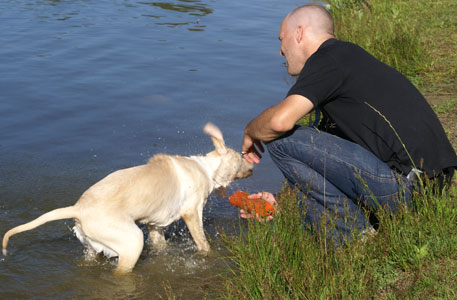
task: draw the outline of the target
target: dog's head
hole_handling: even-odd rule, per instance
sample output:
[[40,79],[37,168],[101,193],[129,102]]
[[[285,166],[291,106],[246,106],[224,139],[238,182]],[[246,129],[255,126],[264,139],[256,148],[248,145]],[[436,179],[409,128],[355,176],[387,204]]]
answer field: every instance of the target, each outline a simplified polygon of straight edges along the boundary
[[229,148],[225,145],[222,134],[218,127],[211,123],[207,123],[203,129],[211,138],[215,147],[214,155],[217,155],[220,159],[220,163],[215,173],[214,180],[217,188],[224,188],[230,184],[234,180],[248,177],[252,174],[254,166],[243,158],[241,154],[232,149]]

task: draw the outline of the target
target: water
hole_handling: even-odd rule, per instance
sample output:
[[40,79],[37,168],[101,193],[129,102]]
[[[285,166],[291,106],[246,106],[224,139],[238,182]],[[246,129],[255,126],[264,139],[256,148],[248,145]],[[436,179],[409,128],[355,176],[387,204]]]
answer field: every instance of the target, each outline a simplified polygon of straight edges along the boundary
[[[282,18],[302,1],[254,0],[250,1],[182,0],[158,2],[119,0],[76,1],[42,0],[28,1],[0,0],[0,181],[0,235],[12,227],[26,222],[54,208],[72,205],[87,188],[114,170],[144,163],[151,156],[160,152],[188,155],[210,152],[213,147],[210,140],[201,130],[209,120],[222,128],[227,145],[239,150],[245,124],[267,107],[282,99],[291,85],[279,53],[278,31]],[[164,251],[158,253],[146,245],[133,273],[120,279],[111,274],[115,261],[102,259],[92,262],[84,261],[84,249],[70,231],[74,221],[66,220],[51,223],[11,238],[8,256],[0,258],[0,299],[34,298],[61,299],[150,299],[172,295],[187,299],[199,299],[212,295],[221,283],[218,276],[226,267],[217,256],[203,257],[198,255],[184,223],[178,222],[166,231],[171,245]],[[238,213],[226,201],[212,193],[205,208],[204,222],[212,248],[223,252],[219,234],[221,228],[233,233],[238,223]],[[233,183],[229,192],[239,189],[278,191],[282,184],[282,177],[266,154],[251,178]]]

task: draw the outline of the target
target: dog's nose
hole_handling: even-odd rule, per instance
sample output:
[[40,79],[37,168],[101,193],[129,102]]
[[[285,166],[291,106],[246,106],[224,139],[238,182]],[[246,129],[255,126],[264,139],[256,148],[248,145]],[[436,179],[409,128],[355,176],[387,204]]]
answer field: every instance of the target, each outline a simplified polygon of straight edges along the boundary
[[238,170],[236,177],[236,179],[239,179],[246,178],[252,175],[253,171],[253,166],[248,165],[244,165],[240,170]]

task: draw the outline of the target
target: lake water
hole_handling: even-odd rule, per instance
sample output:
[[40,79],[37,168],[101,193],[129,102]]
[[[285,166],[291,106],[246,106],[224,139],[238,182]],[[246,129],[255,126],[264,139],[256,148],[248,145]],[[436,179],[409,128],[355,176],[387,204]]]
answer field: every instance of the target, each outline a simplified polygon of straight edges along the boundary
[[[226,144],[240,151],[244,125],[261,111],[284,97],[292,81],[287,75],[283,58],[279,56],[279,27],[283,17],[304,1],[290,0],[258,0],[242,1],[202,0],[148,1],[112,0],[34,0],[28,1],[0,0],[0,188],[0,236],[12,227],[27,222],[54,208],[72,205],[87,188],[114,170],[145,163],[149,157],[157,153],[188,155],[206,153],[214,149],[210,140],[201,130],[208,120],[218,125],[224,134]],[[221,284],[219,274],[227,268],[217,256],[199,257],[185,225],[179,221],[166,231],[171,244],[166,251],[155,252],[147,245],[132,274],[119,278],[111,273],[115,262],[111,260],[85,261],[83,248],[71,231],[73,220],[51,222],[31,231],[17,235],[10,240],[8,257],[0,257],[0,299],[153,299],[172,295],[185,299],[200,299],[214,294]],[[204,223],[213,249],[224,251],[219,234],[221,228],[234,234],[233,227],[238,226],[238,212],[224,199],[211,194],[204,212]],[[266,154],[251,178],[235,182],[228,191],[239,189],[278,191],[284,179]]]

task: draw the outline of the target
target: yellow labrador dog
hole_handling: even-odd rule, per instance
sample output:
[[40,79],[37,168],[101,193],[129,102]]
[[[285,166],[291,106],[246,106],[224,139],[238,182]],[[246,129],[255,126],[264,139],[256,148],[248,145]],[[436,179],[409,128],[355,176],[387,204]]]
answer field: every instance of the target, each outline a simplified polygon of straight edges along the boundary
[[44,214],[31,222],[18,226],[8,231],[3,238],[3,252],[5,256],[9,238],[14,234],[33,229],[49,221],[71,218],[75,219],[74,231],[79,240],[86,246],[91,254],[103,252],[108,257],[118,256],[117,272],[125,272],[133,269],[143,249],[143,234],[136,222],[147,224],[153,244],[160,246],[166,244],[162,228],[181,218],[184,220],[199,250],[207,253],[210,249],[203,230],[202,212],[208,196],[214,189],[223,189],[236,179],[248,177],[252,174],[253,166],[234,150],[226,147],[221,132],[215,125],[209,123],[203,129],[211,138],[216,149],[204,156],[185,156],[158,154],[149,159],[147,164],[120,170],[112,173],[88,189],[73,206],[59,208]]

